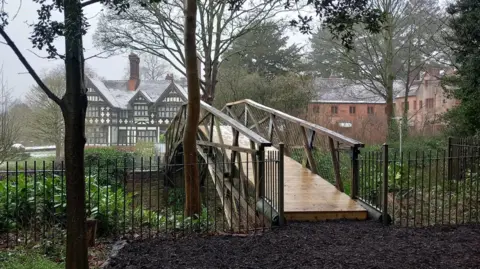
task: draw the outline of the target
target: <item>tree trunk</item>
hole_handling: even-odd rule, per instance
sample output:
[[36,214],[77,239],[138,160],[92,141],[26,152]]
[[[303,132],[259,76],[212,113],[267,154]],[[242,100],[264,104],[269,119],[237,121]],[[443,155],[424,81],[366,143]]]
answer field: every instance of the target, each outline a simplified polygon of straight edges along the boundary
[[[205,82],[205,96],[206,94],[205,102],[206,102],[211,105],[213,102],[213,97],[212,78],[212,66],[211,57],[208,55],[206,55],[205,60],[205,72],[204,76]],[[209,51],[208,48],[207,51]]]
[[[387,20],[386,20],[384,36],[386,56],[385,59],[385,73],[386,103],[387,130],[387,138],[389,138],[392,131],[393,123],[394,119],[393,94],[393,84],[395,77],[393,70],[393,60],[394,56],[393,49],[393,23],[392,14],[387,14]],[[386,10],[390,10],[389,6]]]
[[88,254],[87,243],[85,235],[86,229],[85,194],[84,163],[84,147],[86,142],[85,135],[85,113],[87,105],[86,89],[84,84],[83,67],[83,50],[81,28],[81,6],[79,0],[64,0],[65,8],[64,14],[65,26],[65,46],[66,56],[65,60],[66,74],[66,92],[62,100],[62,111],[65,123],[65,154],[67,189],[67,238],[66,261],[66,268],[71,269],[84,269],[89,267],[88,262]]
[[195,0],[186,0],[185,19],[185,33],[184,37],[187,81],[188,85],[188,95],[187,116],[185,130],[183,138],[185,181],[185,206],[184,210],[186,216],[192,216],[195,214],[200,214],[201,209],[199,175],[197,161],[196,143],[197,127],[199,119],[200,109],[200,96],[199,81],[197,65],[196,42],[196,21],[197,5]]

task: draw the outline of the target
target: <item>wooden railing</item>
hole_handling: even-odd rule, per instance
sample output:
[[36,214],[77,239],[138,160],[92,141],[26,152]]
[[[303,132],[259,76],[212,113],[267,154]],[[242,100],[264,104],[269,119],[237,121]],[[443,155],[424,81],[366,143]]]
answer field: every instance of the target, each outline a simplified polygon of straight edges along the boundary
[[[197,152],[207,165],[207,169],[215,183],[218,195],[221,199],[224,206],[225,215],[232,215],[232,207],[225,206],[233,203],[242,208],[238,211],[249,213],[246,223],[260,223],[254,220],[256,208],[249,206],[247,191],[254,189],[256,202],[262,198],[262,188],[265,184],[265,148],[273,144],[254,131],[246,127],[219,110],[201,101],[200,118],[197,128]],[[171,164],[173,159],[181,155],[180,151],[184,133],[187,114],[186,103],[180,109],[165,133],[166,147],[166,162]],[[233,227],[245,220],[239,219],[228,219],[229,224]]]
[[[222,110],[230,116],[240,122],[249,129],[254,131],[269,141],[277,148],[280,142],[285,144],[285,154],[288,156],[301,162],[313,172],[327,179],[325,174],[333,172],[334,181],[336,186],[340,191],[344,191],[344,185],[342,180],[340,160],[340,152],[348,152],[350,156],[350,171],[351,189],[350,194],[352,198],[356,198],[358,193],[358,159],[359,149],[365,145],[360,142],[321,126],[295,117],[280,111],[263,105],[248,99],[226,104]],[[331,161],[328,166],[320,161],[328,157]]]

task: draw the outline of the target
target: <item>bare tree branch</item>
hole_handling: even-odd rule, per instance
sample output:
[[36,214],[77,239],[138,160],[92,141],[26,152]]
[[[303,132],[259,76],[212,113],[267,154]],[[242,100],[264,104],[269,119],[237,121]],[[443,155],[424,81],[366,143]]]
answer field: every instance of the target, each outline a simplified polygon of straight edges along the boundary
[[91,0],[81,3],[81,6],[82,8],[93,4],[101,2],[101,0]]
[[11,48],[14,52],[18,58],[34,79],[39,86],[46,94],[46,95],[61,107],[63,107],[63,102],[47,87],[44,83],[19,50],[15,44],[1,26],[0,28],[0,34]]

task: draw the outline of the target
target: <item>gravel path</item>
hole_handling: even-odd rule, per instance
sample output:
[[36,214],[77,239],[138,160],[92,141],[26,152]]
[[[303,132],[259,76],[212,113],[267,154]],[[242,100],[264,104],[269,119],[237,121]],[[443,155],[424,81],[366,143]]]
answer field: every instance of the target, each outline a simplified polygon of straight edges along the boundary
[[113,259],[107,268],[269,268],[410,268],[480,268],[480,226],[438,227],[423,228],[419,229],[387,227],[371,222],[318,222],[316,223],[293,223],[284,228],[271,231],[259,236],[200,236],[175,239],[156,239],[148,241],[134,242],[122,249],[117,257]]

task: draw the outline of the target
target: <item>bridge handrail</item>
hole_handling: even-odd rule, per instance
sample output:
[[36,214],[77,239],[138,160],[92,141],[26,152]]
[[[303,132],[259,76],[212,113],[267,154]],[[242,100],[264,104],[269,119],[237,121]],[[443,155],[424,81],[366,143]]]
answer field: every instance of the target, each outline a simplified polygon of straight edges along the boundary
[[312,130],[318,133],[326,135],[337,141],[352,147],[364,147],[363,143],[354,139],[345,136],[341,134],[324,127],[295,117],[283,112],[266,106],[258,103],[250,99],[246,99],[242,100],[228,103],[224,106],[229,108],[232,106],[242,104],[247,104],[258,109],[262,110],[291,122],[297,123],[299,125]]
[[[264,138],[260,135],[254,132],[243,125],[226,114],[219,110],[209,105],[205,102],[201,100],[201,107],[218,118],[227,123],[232,127],[255,143],[261,146],[267,147],[272,145],[272,143]],[[172,122],[176,120],[181,116],[182,110],[186,108],[187,104],[186,102],[182,105],[183,109],[180,109]],[[173,128],[171,123],[166,129],[165,133],[169,132],[170,128]]]
[[203,101],[201,101],[201,107],[205,109],[207,111],[214,115],[235,129],[241,134],[242,134],[257,144],[267,147],[272,145],[272,143],[264,138],[262,136],[251,130],[242,124],[221,111],[209,105]]

